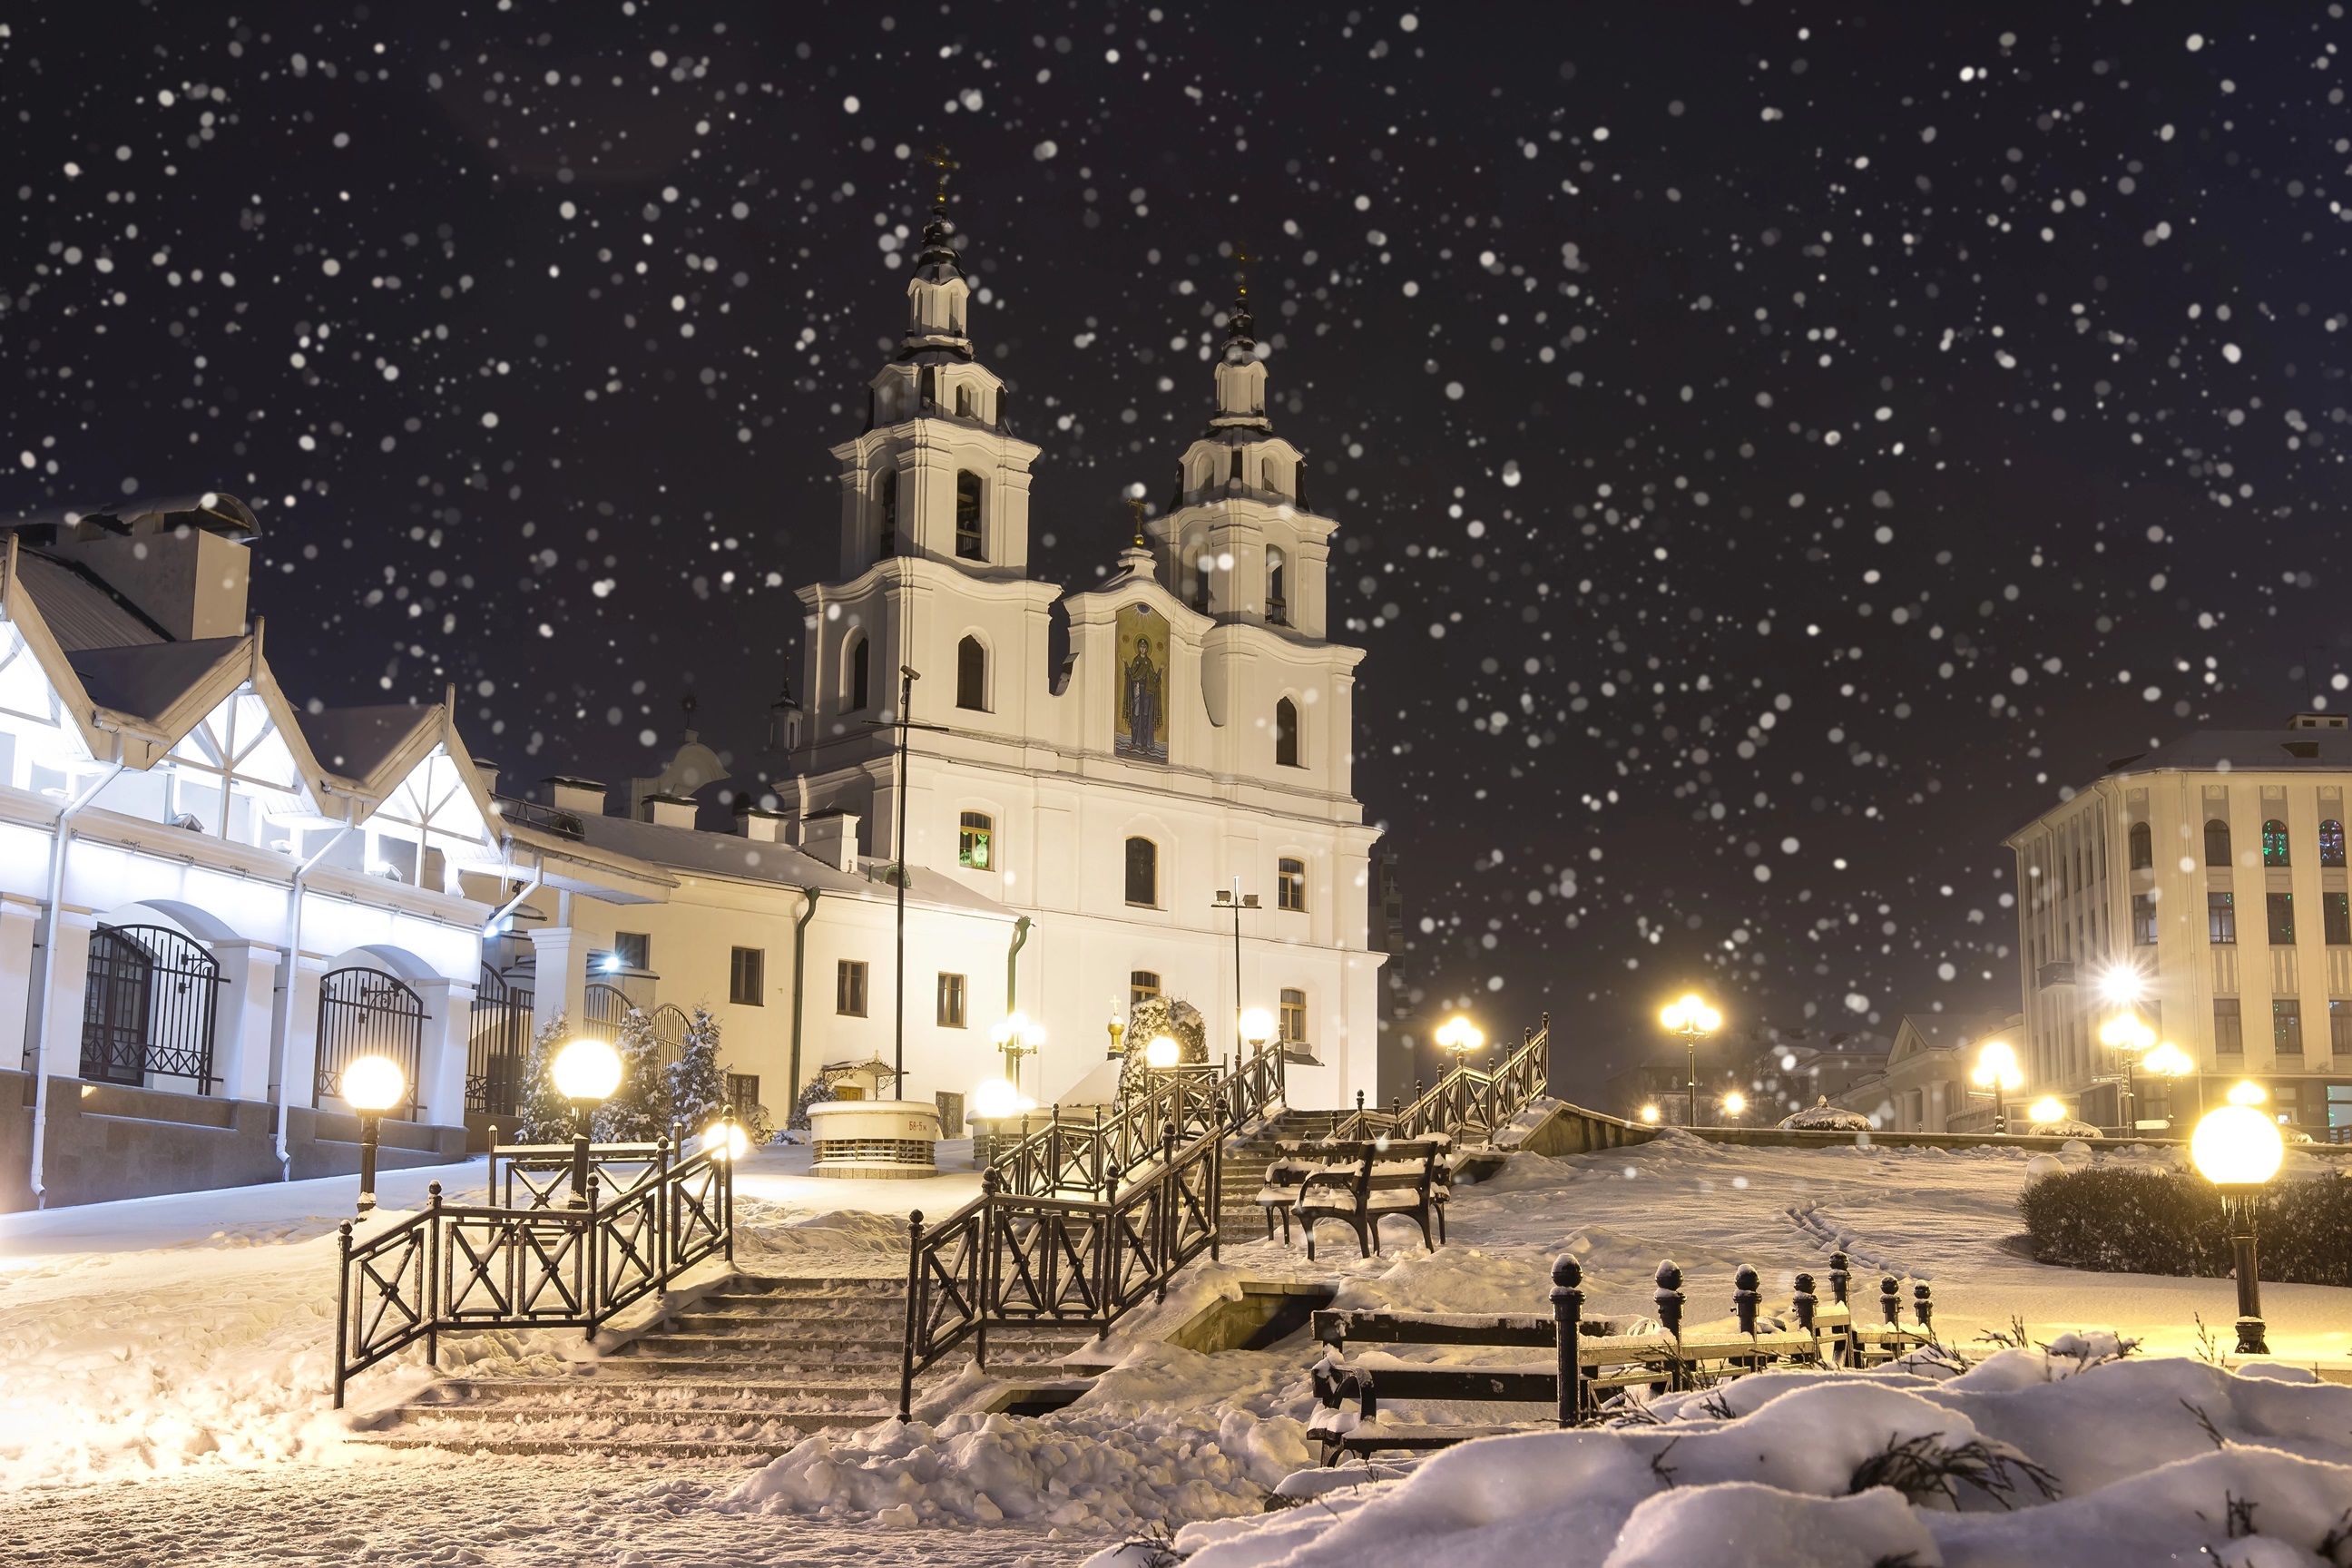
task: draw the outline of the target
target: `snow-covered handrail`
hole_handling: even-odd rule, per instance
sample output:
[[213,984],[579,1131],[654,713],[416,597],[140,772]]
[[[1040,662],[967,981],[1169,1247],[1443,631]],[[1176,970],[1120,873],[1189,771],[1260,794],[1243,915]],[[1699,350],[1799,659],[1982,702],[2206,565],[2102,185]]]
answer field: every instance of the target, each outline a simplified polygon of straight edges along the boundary
[[1386,1111],[1365,1108],[1360,1092],[1357,1109],[1339,1120],[1328,1138],[1333,1141],[1354,1141],[1384,1135],[1417,1139],[1439,1133],[1456,1138],[1465,1127],[1475,1125],[1492,1131],[1546,1092],[1549,1080],[1549,1013],[1545,1013],[1539,1027],[1524,1035],[1522,1045],[1498,1068],[1487,1072],[1458,1065],[1412,1103]]

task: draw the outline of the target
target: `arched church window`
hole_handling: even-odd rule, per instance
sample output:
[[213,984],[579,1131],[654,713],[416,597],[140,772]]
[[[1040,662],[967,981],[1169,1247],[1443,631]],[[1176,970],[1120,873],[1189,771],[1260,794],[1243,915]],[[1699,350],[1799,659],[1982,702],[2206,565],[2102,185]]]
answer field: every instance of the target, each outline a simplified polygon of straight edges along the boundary
[[956,477],[956,554],[960,559],[983,560],[982,521],[982,481],[978,474],[963,469]]
[[2287,830],[2284,823],[2275,819],[2264,821],[2263,831],[2263,864],[2267,867],[2284,867],[2289,865],[2289,839]]
[[986,710],[986,651],[977,637],[967,636],[961,640],[958,649],[956,706],[961,710]]
[[894,467],[882,472],[877,486],[878,527],[878,556],[887,557],[896,553],[898,524],[898,474]]
[[1131,905],[1156,907],[1158,903],[1157,889],[1157,847],[1153,840],[1135,836],[1127,839],[1125,858],[1125,901]]
[[1277,547],[1269,547],[1265,556],[1267,580],[1265,618],[1270,625],[1287,626],[1286,605],[1286,561],[1283,552]]
[[956,393],[956,411],[959,416],[969,418],[972,416],[974,409],[972,389],[969,384],[959,384]]
[[2319,824],[2319,841],[2322,867],[2341,868],[2346,866],[2346,839],[2343,825],[2339,820],[2328,819]]
[[1276,460],[1268,457],[1261,463],[1262,487],[1268,491],[1280,494]]
[[1278,700],[1275,711],[1275,756],[1277,765],[1301,767],[1297,710],[1293,700],[1286,697]]
[[2208,867],[2228,868],[2231,864],[2231,833],[2227,822],[2217,818],[2208,820],[2204,829],[2205,860]]
[[2153,861],[2151,827],[2146,822],[2132,825],[2129,835],[2130,869],[2152,868]]
[[870,701],[869,657],[870,645],[866,638],[860,637],[852,644],[848,657],[849,677],[849,711],[866,710]]

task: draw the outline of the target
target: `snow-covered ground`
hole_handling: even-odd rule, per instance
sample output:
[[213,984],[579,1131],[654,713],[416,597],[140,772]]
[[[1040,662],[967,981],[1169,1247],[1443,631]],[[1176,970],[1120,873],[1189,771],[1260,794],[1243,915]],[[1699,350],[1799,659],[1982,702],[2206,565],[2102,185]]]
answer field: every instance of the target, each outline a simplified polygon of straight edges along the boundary
[[[1939,1326],[1956,1344],[2021,1317],[2037,1340],[2076,1327],[2114,1327],[2156,1352],[2195,1352],[2198,1315],[2226,1337],[2235,1307],[2231,1281],[2084,1274],[2040,1267],[2007,1249],[2026,1161],[2010,1151],[1746,1151],[1672,1135],[1639,1149],[1560,1161],[1515,1155],[1496,1179],[1456,1196],[1448,1247],[1431,1256],[1415,1244],[1362,1261],[1335,1226],[1317,1266],[1281,1244],[1237,1243],[1113,1338],[1127,1361],[1068,1411],[1032,1421],[955,1410],[985,1385],[968,1377],[912,1426],[828,1433],[761,1470],[730,1463],[466,1458],[362,1450],[328,1406],[334,1226],[351,1201],[348,1177],[0,1218],[0,1561],[358,1560],[474,1563],[632,1562],[631,1552],[710,1563],[846,1561],[890,1525],[898,1561],[1066,1563],[1133,1532],[1259,1516],[1268,1493],[1307,1459],[1306,1346],[1202,1357],[1157,1338],[1247,1279],[1327,1278],[1346,1304],[1541,1311],[1551,1258],[1572,1249],[1585,1261],[1589,1311],[1645,1311],[1657,1261],[1671,1256],[1684,1268],[1694,1321],[1727,1313],[1732,1268],[1755,1263],[1776,1307],[1800,1268],[1822,1274],[1833,1245],[1853,1253],[1858,1292],[1873,1293],[1881,1268],[1934,1280]],[[922,1183],[836,1183],[808,1179],[801,1150],[747,1160],[740,1184],[740,1259],[753,1270],[888,1274],[902,1267],[906,1209],[942,1215],[978,1190],[969,1168]],[[2352,1291],[2270,1285],[2263,1294],[2277,1359],[2343,1373],[2352,1349]],[[486,1334],[445,1342],[444,1364],[578,1348],[576,1335]],[[454,1200],[482,1181],[481,1163],[385,1177],[386,1205],[415,1205],[436,1176]],[[404,1363],[363,1375],[356,1404],[393,1403],[431,1375]],[[2333,1174],[2321,1159],[2295,1154],[2288,1179]],[[1866,1512],[1879,1504],[1813,1500],[1796,1508]],[[2053,1466],[2024,1434],[2001,1436]]]

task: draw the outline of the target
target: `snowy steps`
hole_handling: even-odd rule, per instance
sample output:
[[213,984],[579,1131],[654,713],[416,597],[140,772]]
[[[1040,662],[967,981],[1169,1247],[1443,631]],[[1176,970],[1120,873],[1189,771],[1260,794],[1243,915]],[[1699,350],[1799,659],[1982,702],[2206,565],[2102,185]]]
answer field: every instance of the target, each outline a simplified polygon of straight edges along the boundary
[[[759,1458],[782,1455],[813,1432],[870,1426],[895,1417],[905,1315],[904,1284],[898,1279],[780,1279],[738,1275],[658,1320],[617,1350],[580,1370],[450,1378],[430,1386],[425,1397],[379,1414],[380,1429],[354,1436],[371,1446],[520,1455],[603,1453],[697,1458]],[[990,1331],[990,1371],[1064,1376],[1063,1362],[1088,1343],[1087,1331],[1044,1324],[1037,1328]],[[958,1375],[959,1358],[919,1378],[918,1389]]]

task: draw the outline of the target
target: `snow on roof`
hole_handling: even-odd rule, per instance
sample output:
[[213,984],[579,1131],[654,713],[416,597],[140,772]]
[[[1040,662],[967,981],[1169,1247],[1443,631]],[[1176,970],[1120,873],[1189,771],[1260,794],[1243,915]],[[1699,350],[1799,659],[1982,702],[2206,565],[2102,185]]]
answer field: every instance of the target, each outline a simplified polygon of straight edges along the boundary
[[102,707],[150,721],[157,721],[224,661],[242,654],[248,645],[244,637],[222,637],[174,643],[152,643],[68,651],[68,660],[91,700]]
[[20,584],[31,595],[58,645],[68,653],[94,648],[170,642],[163,629],[87,568],[27,549],[18,552]]
[[[870,899],[895,898],[895,887],[881,870],[887,862],[870,862],[877,875],[844,872],[793,846],[616,816],[583,815],[583,841],[591,847],[677,871],[816,889],[826,894]],[[908,885],[908,902],[1013,920],[1013,911],[943,874],[915,865]]]
[[384,704],[296,713],[299,727],[315,757],[322,765],[349,779],[368,778],[425,723],[439,724],[442,711],[438,706]]
[[2106,776],[2122,776],[2170,769],[2207,771],[2352,771],[2352,730],[2315,729],[2194,731],[2140,754],[2117,759],[2106,768]]

